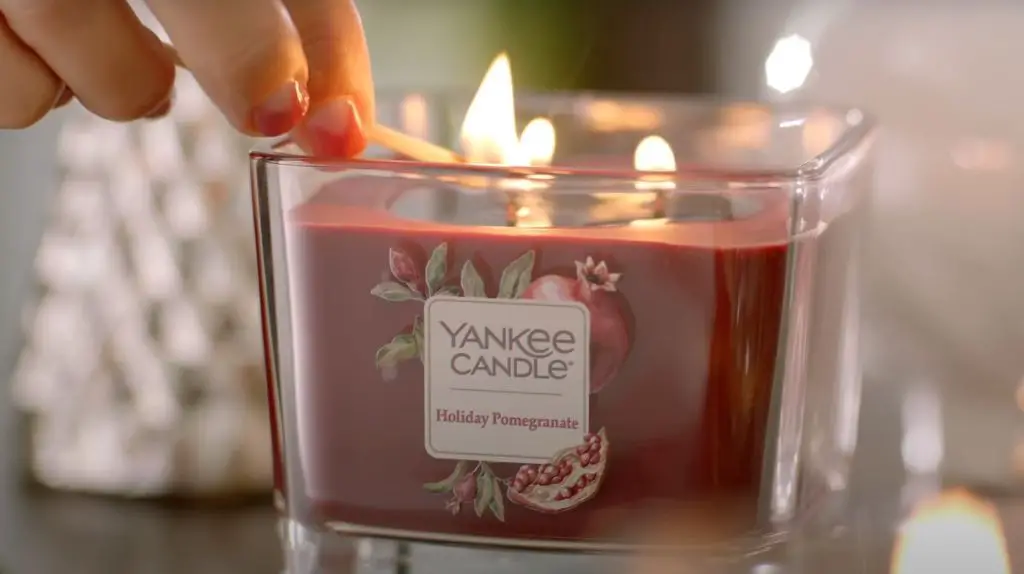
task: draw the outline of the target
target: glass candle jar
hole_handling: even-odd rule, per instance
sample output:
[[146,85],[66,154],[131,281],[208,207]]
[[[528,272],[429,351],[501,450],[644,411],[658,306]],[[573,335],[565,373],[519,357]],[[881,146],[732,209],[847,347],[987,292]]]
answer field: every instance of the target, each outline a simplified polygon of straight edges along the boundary
[[[632,549],[647,545],[637,522],[663,513],[682,526],[667,545],[683,547],[770,541],[820,508],[845,485],[847,446],[857,416],[857,228],[866,189],[873,124],[858,110],[589,95],[517,96],[516,125],[542,119],[546,156],[528,166],[418,163],[374,150],[364,159],[337,161],[305,156],[288,143],[251,154],[272,400],[277,432],[278,485],[291,543],[313,558],[323,545],[372,538],[580,551]],[[451,146],[469,99],[414,96],[380,104],[383,122]]]

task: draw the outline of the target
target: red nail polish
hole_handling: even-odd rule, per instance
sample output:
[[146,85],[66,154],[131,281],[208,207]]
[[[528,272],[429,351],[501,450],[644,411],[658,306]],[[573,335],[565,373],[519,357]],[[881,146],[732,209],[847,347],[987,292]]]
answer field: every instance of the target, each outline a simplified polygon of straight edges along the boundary
[[343,98],[324,103],[311,114],[305,126],[305,137],[314,155],[336,157],[353,157],[365,149],[367,142],[360,118],[351,100]]
[[173,94],[171,94],[160,104],[154,108],[144,116],[147,119],[158,119],[167,115],[170,111],[173,105]]
[[307,112],[309,104],[309,97],[304,87],[297,82],[291,81],[271,95],[252,111],[251,118],[252,125],[258,133],[264,136],[277,136],[288,132],[296,125]]

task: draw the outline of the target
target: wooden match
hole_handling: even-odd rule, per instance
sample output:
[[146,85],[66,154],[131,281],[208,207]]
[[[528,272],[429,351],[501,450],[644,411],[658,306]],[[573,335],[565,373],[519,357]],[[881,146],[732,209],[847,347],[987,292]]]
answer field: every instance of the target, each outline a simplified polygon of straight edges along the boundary
[[[396,153],[420,162],[435,163],[462,163],[466,161],[463,157],[451,150],[416,137],[398,131],[380,124],[374,124],[366,133],[368,141],[386,148]],[[171,56],[176,66],[186,70],[188,69],[173,46],[165,44],[166,49]]]
[[432,163],[462,163],[466,161],[463,157],[451,150],[382,125],[376,124],[366,131],[368,140],[397,153],[418,161]]

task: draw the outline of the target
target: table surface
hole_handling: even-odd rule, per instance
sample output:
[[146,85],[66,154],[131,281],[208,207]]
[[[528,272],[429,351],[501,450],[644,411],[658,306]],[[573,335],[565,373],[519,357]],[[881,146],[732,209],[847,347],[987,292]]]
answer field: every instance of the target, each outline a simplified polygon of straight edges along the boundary
[[[0,574],[281,574],[282,563],[274,512],[269,498],[244,505],[212,507],[162,504],[56,493],[26,486],[20,464],[21,456],[13,447],[0,449]],[[882,471],[898,466],[898,443],[885,422],[893,420],[891,413],[877,412],[868,404],[866,415],[877,424],[862,425],[850,496],[855,515],[848,524],[863,524],[849,537],[859,548],[840,549],[840,553],[857,560],[828,561],[830,574],[881,574],[886,572],[896,521],[906,510],[905,501],[910,485],[902,474]],[[450,574],[454,571],[495,573],[528,571],[537,574],[583,570],[548,558],[510,561],[504,564],[471,558],[472,552],[434,547],[415,553],[426,560],[414,560],[413,574]],[[1005,493],[997,503],[1006,534],[1013,571],[1024,572],[1024,493]],[[0,437],[8,447],[16,442],[15,433],[0,411]],[[817,567],[786,568],[769,570],[773,574],[817,574]],[[899,405],[884,400],[873,403],[889,409]]]
[[[0,502],[0,572],[19,574],[223,574],[281,574],[281,562],[274,516],[269,500],[233,507],[189,507],[54,493],[20,485],[8,464]],[[406,571],[436,574],[453,572],[501,574],[526,571],[546,573],[594,571],[572,562],[554,560],[535,555],[525,562],[526,555],[501,564],[472,557],[474,551],[434,547],[415,553],[423,557],[421,566]],[[890,544],[863,543],[864,534],[875,540],[888,538],[882,532],[875,530],[847,537],[859,539],[858,548],[843,548],[797,566],[788,565],[771,573],[816,574],[821,563],[833,574],[881,574],[887,570]],[[1015,573],[1024,563],[1024,502],[1009,501],[1000,506]],[[835,555],[847,556],[837,563]]]
[[18,574],[254,574],[281,574],[281,560],[275,526],[275,515],[270,500],[229,507],[192,507],[60,494],[26,486],[8,455],[0,471],[0,572]]

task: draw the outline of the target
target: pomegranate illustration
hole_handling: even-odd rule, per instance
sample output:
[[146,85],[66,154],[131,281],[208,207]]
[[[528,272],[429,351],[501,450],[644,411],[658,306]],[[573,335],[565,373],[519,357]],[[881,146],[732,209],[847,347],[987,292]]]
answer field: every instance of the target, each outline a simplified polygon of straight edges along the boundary
[[423,278],[419,267],[411,256],[402,249],[393,248],[389,250],[389,269],[393,277],[397,280],[409,286],[413,289],[418,289]]
[[570,510],[591,499],[597,494],[606,472],[609,446],[605,430],[601,429],[598,433],[590,433],[579,446],[567,448],[555,454],[546,465],[523,465],[508,486],[507,495],[511,502],[538,512],[552,514]]
[[617,291],[616,284],[621,277],[621,273],[610,273],[604,260],[596,264],[589,255],[584,262],[576,262],[576,278],[553,275],[542,276],[530,283],[522,294],[520,298],[548,301],[570,301],[583,303],[590,311],[591,332],[590,355],[590,392],[596,393],[606,386],[614,377],[628,354],[630,346],[625,319],[618,302],[611,294]]
[[456,514],[460,511],[462,503],[468,503],[472,504],[475,500],[477,495],[477,478],[475,472],[471,472],[459,479],[452,489],[453,498],[447,502],[446,507],[452,514]]

